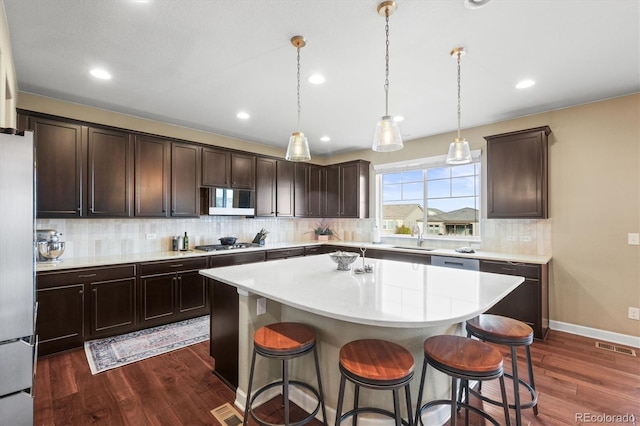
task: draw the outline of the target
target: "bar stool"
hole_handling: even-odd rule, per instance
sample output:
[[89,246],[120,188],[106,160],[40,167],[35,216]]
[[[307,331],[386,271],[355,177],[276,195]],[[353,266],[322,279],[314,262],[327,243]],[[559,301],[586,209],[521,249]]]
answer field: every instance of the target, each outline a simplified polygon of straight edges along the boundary
[[[414,374],[414,359],[410,352],[401,346],[394,343],[378,339],[364,339],[350,342],[341,347],[339,354],[339,365],[341,377],[336,414],[336,426],[349,417],[353,415],[353,424],[357,425],[357,414],[365,412],[379,414],[395,419],[396,426],[405,425],[412,426],[411,401],[409,384]],[[389,390],[393,391],[394,412],[376,407],[359,407],[359,396],[360,386],[377,390]],[[346,379],[354,384],[354,406],[352,410],[342,414],[343,403]],[[402,419],[399,398],[399,391],[403,386],[405,390],[407,414],[407,420]]]
[[[284,425],[302,425],[312,420],[321,406],[324,422],[327,422],[318,357],[316,346],[316,333],[311,327],[300,323],[282,322],[268,325],[260,328],[254,334],[254,347],[251,365],[243,425],[247,424],[249,413],[257,423],[264,426],[274,426],[274,425],[258,418],[255,413],[252,406],[255,399],[267,390],[275,387],[282,386],[282,390],[285,420]],[[312,413],[303,419],[290,424],[290,416],[289,385],[302,387],[309,390],[314,394],[318,402]],[[264,386],[257,390],[252,398],[252,389],[256,355],[271,359],[277,359],[282,361],[282,379]],[[305,355],[313,351],[318,384],[318,390],[306,383],[289,379],[288,360]]]
[[[450,425],[455,426],[458,407],[465,408],[467,425],[470,410],[488,420],[496,426],[502,425],[487,413],[469,404],[469,380],[480,381],[499,379],[501,388],[506,425],[510,426],[510,421],[503,374],[503,358],[499,351],[487,344],[473,339],[452,335],[440,335],[427,338],[424,343],[424,361],[417,403],[415,424],[423,425],[422,413],[429,408],[438,405],[451,405],[451,411]],[[422,405],[422,398],[428,364],[452,378],[451,393],[451,400],[434,400]],[[457,394],[457,379],[462,379],[461,389],[465,391],[465,402],[458,401]]]
[[[473,336],[483,341],[509,346],[511,351],[512,373],[505,373],[505,376],[513,380],[514,392],[514,404],[509,405],[510,408],[515,409],[517,426],[521,426],[521,409],[533,408],[534,415],[538,415],[537,402],[530,350],[534,333],[533,329],[525,323],[511,318],[489,314],[483,314],[466,322],[467,333],[469,337]],[[529,383],[518,377],[517,358],[517,346],[524,346],[528,371]],[[519,388],[522,384],[529,392],[532,400],[524,404],[520,403]],[[478,393],[482,388],[478,388],[478,392],[471,390],[475,395],[490,403],[497,404],[498,402]]]

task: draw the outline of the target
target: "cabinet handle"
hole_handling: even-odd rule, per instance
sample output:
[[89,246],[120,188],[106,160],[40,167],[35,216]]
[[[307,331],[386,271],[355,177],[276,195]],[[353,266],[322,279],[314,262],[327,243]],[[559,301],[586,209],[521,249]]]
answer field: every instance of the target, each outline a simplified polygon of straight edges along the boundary
[[517,269],[513,268],[502,267],[501,270],[506,271],[512,272],[517,271],[515,270]]
[[455,262],[445,261],[444,264],[447,265],[454,265],[461,266],[461,267],[465,265],[461,262]]
[[83,290],[79,290],[79,294],[83,294],[85,292]]
[[93,274],[84,274],[78,275],[78,278],[88,278],[95,277],[98,275],[95,273],[91,273]]
[[92,292],[97,293],[97,288],[93,288],[92,291]]
[[170,265],[170,267],[174,268],[181,267],[184,265],[182,264],[172,264],[174,265]]

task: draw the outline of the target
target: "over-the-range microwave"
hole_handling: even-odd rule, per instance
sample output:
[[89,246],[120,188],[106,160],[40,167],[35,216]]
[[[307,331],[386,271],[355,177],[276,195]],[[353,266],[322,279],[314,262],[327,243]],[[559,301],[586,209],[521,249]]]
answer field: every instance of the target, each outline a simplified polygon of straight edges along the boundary
[[251,190],[223,188],[201,188],[201,213],[211,215],[222,215],[255,216],[255,191]]

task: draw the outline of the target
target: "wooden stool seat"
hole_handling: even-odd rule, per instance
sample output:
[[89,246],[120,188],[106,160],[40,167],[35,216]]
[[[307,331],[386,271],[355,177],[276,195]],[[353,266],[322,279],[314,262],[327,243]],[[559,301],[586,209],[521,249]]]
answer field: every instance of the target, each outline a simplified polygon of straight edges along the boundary
[[[423,424],[422,414],[432,407],[440,405],[447,405],[451,406],[450,415],[450,425],[455,426],[459,407],[465,409],[467,425],[469,418],[469,410],[490,421],[495,426],[499,426],[503,424],[510,425],[507,397],[504,381],[503,360],[501,353],[496,349],[486,343],[466,337],[451,335],[438,335],[426,339],[424,343],[424,360],[416,408],[415,425]],[[483,381],[499,379],[502,398],[502,405],[505,417],[505,423],[500,423],[486,412],[474,406],[469,403],[469,381]],[[431,400],[423,405],[422,400],[426,377],[427,368],[429,365],[451,377],[451,398]],[[461,396],[457,393],[458,381],[461,381]],[[465,400],[461,400],[464,391]]]
[[315,331],[310,327],[304,324],[287,322],[281,322],[268,325],[260,328],[254,334],[254,345],[265,351],[272,352],[285,352],[283,353],[303,351],[314,345],[316,340]]
[[534,332],[530,326],[523,322],[511,318],[489,314],[483,314],[466,322],[467,331],[476,336],[482,336],[483,340],[498,343],[506,342],[517,345],[527,345],[532,343]]
[[[522,426],[521,409],[533,408],[534,415],[538,414],[537,402],[530,350],[530,346],[533,342],[534,331],[527,323],[511,318],[489,314],[483,314],[466,322],[467,337],[475,337],[483,341],[509,346],[511,355],[511,374],[505,373],[505,376],[513,380],[514,394],[514,403],[508,406],[516,410],[516,426]],[[528,383],[519,377],[517,361],[517,350],[518,346],[524,346],[528,371]],[[524,386],[530,394],[531,400],[521,404],[519,392],[520,385]],[[500,402],[480,394],[481,386],[476,390],[470,391],[485,401],[495,404]]]
[[[350,342],[342,346],[339,353],[339,364],[341,375],[336,418],[336,426],[348,418],[352,416],[352,424],[357,424],[357,417],[359,413],[372,413],[394,418],[396,426],[412,426],[413,420],[411,405],[410,384],[414,374],[414,360],[412,355],[408,350],[397,344],[388,341],[377,339],[364,339]],[[371,389],[393,391],[394,411],[371,406],[359,407],[359,395],[360,387],[365,387]],[[352,410],[342,413],[346,379],[354,384],[354,402]],[[402,419],[398,393],[401,388],[405,389],[407,420]]]
[[377,339],[365,339],[350,342],[346,344],[340,349],[339,356],[339,360],[340,364],[347,372],[364,380],[376,382],[377,381],[394,381],[403,379],[414,372],[414,359],[410,352],[401,346],[391,342]]
[[424,343],[424,351],[425,357],[429,359],[432,364],[454,372],[458,374],[489,375],[494,375],[503,369],[503,358],[499,351],[492,347],[479,341],[465,338],[460,336],[448,335],[442,335],[427,339]]
[[[247,425],[249,415],[259,426],[277,426],[258,417],[254,411],[254,402],[263,394],[274,388],[281,388],[284,411],[284,422],[282,426],[300,426],[313,420],[318,411],[322,410],[323,422],[327,423],[326,409],[324,401],[320,368],[316,344],[316,334],[313,328],[302,323],[283,322],[267,325],[258,329],[254,334],[254,343],[245,406],[243,426]],[[265,385],[253,392],[252,389],[257,355],[270,359],[280,360],[282,367],[282,379]],[[304,418],[291,422],[290,415],[289,387],[305,388],[316,398],[317,403],[313,411]],[[317,382],[317,389],[308,383],[289,379],[289,361],[312,352],[314,357]]]

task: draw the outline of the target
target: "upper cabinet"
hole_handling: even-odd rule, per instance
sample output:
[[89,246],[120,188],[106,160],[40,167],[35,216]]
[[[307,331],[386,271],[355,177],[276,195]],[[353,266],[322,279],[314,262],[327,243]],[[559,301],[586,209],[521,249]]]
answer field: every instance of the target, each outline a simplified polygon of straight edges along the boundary
[[190,217],[199,216],[199,210],[200,194],[199,187],[200,177],[199,172],[201,146],[183,143],[171,142],[171,217]]
[[275,216],[276,208],[276,160],[269,158],[258,157],[256,160],[256,203],[255,210],[256,216]]
[[255,166],[256,157],[253,155],[208,147],[202,148],[202,186],[215,187],[245,189],[255,189]]
[[321,184],[323,173],[323,167],[305,163],[295,163],[294,192],[294,204],[295,210],[294,215],[297,217],[308,217],[315,218],[322,217],[323,209],[323,193]]
[[84,181],[87,170],[86,143],[86,128],[80,125],[40,118],[30,117],[29,128],[34,131],[36,167],[36,194],[37,218],[63,218],[82,217],[86,215],[85,198],[83,194],[85,187]]
[[548,126],[485,137],[487,141],[487,218],[548,218],[548,135],[552,132]]
[[294,216],[294,163],[284,160],[276,160],[276,215],[283,217],[290,217]]
[[367,218],[369,214],[368,210],[369,204],[368,200],[369,190],[369,162],[360,160],[325,167],[323,171],[324,212],[323,217],[360,218]]
[[144,217],[169,217],[169,202],[171,167],[171,146],[170,141],[138,134],[135,139],[135,216]]
[[88,131],[88,165],[87,182],[88,206],[87,215],[97,217],[128,217],[132,215],[133,187],[133,145],[131,135],[125,132],[94,128],[90,127]]

